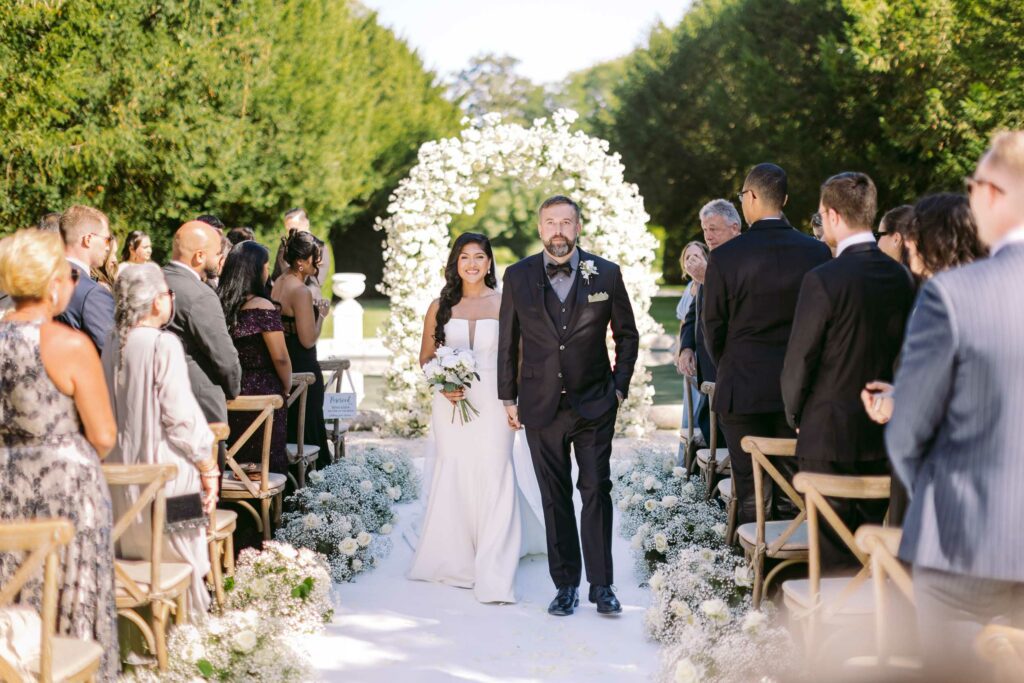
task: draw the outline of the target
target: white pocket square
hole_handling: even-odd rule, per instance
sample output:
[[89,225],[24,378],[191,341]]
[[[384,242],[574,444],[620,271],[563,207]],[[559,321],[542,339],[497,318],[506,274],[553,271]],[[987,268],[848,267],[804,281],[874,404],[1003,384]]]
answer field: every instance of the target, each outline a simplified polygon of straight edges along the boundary
[[588,295],[588,303],[593,303],[598,302],[605,301],[609,299],[609,294],[606,292],[599,292]]

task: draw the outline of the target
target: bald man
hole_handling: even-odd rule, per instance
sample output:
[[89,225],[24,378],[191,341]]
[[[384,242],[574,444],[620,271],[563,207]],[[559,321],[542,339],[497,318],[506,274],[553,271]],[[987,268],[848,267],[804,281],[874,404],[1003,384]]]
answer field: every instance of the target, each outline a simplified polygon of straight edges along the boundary
[[171,262],[162,269],[168,284],[175,295],[174,302],[175,311],[168,328],[180,338],[187,356],[189,375],[193,391],[208,421],[227,422],[226,401],[235,398],[240,392],[241,369],[236,349],[229,333],[218,295],[205,284],[208,279],[218,277],[221,264],[221,234],[207,223],[190,221],[182,225],[174,236]]

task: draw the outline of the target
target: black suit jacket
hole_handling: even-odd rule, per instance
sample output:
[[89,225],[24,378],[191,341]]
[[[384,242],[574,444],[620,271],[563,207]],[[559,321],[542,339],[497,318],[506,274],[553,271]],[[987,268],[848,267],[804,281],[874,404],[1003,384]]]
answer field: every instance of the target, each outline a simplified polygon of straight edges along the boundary
[[698,387],[706,381],[711,382],[716,382],[716,369],[706,346],[702,327],[700,323],[704,297],[703,286],[700,284],[682,323],[680,333],[680,342],[681,348],[688,348],[694,351],[696,359]]
[[[598,272],[586,282],[578,272],[575,306],[567,331],[560,335],[545,307],[544,294],[550,283],[545,272],[542,254],[531,255],[506,269],[501,303],[498,360],[498,399],[518,400],[520,419],[524,425],[536,429],[544,428],[555,418],[563,385],[573,409],[585,419],[596,419],[617,406],[616,390],[626,397],[639,350],[639,339],[630,302],[618,265],[580,250],[580,264],[592,260]],[[606,342],[609,323],[615,344],[615,365],[611,367]]]
[[228,331],[220,301],[216,293],[192,273],[181,266],[170,264],[162,269],[169,286],[175,293],[175,310],[168,329],[176,334],[181,341],[186,355],[192,390],[208,421],[227,422],[226,401],[236,397],[240,394],[241,369],[236,349]]
[[892,381],[894,363],[902,345],[905,327],[914,299],[913,283],[909,272],[872,243],[850,245],[837,259],[811,270],[803,279],[782,375],[782,390],[789,424],[800,429],[796,455],[803,459],[849,462],[886,459],[882,428],[869,419],[860,398],[861,389],[871,380]]
[[717,413],[736,414],[778,413],[783,411],[780,377],[801,282],[806,272],[831,259],[831,252],[825,244],[799,232],[783,219],[768,219],[755,222],[747,231],[716,248],[710,254],[705,278],[703,320],[706,344],[717,369],[716,387],[713,408]]
[[69,265],[79,272],[79,278],[66,310],[55,319],[87,334],[101,354],[114,324],[114,300],[112,294],[93,280],[89,272],[69,260]]

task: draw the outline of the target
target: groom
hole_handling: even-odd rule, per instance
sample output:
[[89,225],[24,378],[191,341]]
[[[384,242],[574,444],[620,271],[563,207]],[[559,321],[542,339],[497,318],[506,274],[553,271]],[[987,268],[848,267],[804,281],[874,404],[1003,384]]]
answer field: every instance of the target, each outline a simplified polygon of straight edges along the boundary
[[[575,246],[582,227],[579,206],[566,196],[554,196],[544,201],[539,210],[539,232],[545,251],[524,259],[506,269],[501,304],[498,361],[498,395],[506,407],[509,427],[515,430],[524,425],[543,500],[550,573],[558,591],[547,612],[559,616],[571,615],[577,605],[582,563],[573,500],[570,453],[572,446],[579,470],[578,482],[583,504],[581,519],[583,552],[590,589],[589,597],[601,614],[618,614],[623,610],[613,591],[610,459],[618,403],[625,399],[638,355],[639,336],[618,265],[586,253]],[[610,323],[615,344],[615,366],[611,367],[605,338]]]

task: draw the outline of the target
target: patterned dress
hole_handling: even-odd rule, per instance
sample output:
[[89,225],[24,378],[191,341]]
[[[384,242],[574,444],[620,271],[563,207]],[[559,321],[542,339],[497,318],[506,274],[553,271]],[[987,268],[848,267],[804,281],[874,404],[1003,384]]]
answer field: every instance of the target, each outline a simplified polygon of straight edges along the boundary
[[[284,391],[261,333],[283,331],[281,316],[277,310],[261,309],[247,309],[239,311],[237,323],[231,333],[239,358],[242,370],[241,395],[282,395]],[[270,471],[285,474],[288,467],[286,448],[287,409],[281,408],[274,412],[270,456]],[[244,445],[235,457],[240,462],[261,462],[262,440],[259,432]],[[244,433],[258,414],[230,411],[228,419],[232,438]]]
[[[84,437],[73,399],[61,393],[48,377],[40,355],[40,323],[0,322],[0,468],[0,522],[59,517],[68,518],[75,526],[75,536],[61,556],[57,634],[96,640],[104,651],[98,678],[104,681],[115,681],[119,665],[115,602],[111,501],[96,452]],[[21,593],[20,600],[39,608],[42,590],[41,571]],[[7,582],[19,566],[20,558],[0,553],[0,584]]]

